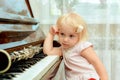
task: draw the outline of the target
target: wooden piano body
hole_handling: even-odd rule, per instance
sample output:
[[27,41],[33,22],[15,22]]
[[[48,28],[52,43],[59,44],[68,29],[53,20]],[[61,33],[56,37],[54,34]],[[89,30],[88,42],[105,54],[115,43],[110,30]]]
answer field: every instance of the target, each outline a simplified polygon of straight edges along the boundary
[[[13,53],[14,51],[18,51],[25,50],[23,49],[30,47],[28,46],[33,46],[42,47],[43,41],[44,43],[45,36],[40,27],[40,22],[33,18],[30,8],[28,1],[29,0],[20,0],[17,2],[21,1],[21,2],[26,4],[27,3],[28,10],[22,10],[23,13],[21,13],[22,15],[18,14],[21,12],[15,13],[14,14],[15,10],[10,10],[8,3],[10,4],[11,1],[11,3],[15,2],[15,0],[11,0],[10,2],[6,0],[1,0],[0,3],[4,3],[4,5],[2,4],[0,4],[0,49],[4,50],[9,54]],[[60,62],[60,60],[58,56],[44,56],[41,60],[37,62],[33,65],[32,65],[28,68],[24,68],[26,69],[22,72],[10,72],[10,70],[7,71],[3,73],[0,73],[0,80],[49,80],[49,79],[55,71],[58,66]],[[2,51],[0,51],[0,58],[4,61],[2,61],[3,63],[1,63],[0,61],[0,66],[2,66],[4,65],[2,64],[6,61],[2,59]],[[12,64],[16,65],[17,62],[13,62]],[[6,3],[8,6],[5,5],[5,2],[8,2]],[[42,50],[40,54],[43,54]],[[22,60],[26,62],[28,60]],[[24,6],[23,6],[24,8],[21,9],[27,8]],[[31,15],[32,17],[29,16]],[[16,9],[18,9],[17,7]],[[57,45],[56,43],[55,45]],[[4,10],[1,10],[2,9]],[[23,14],[24,13],[26,14]],[[11,61],[12,63],[12,60]],[[19,64],[19,61],[18,62]]]

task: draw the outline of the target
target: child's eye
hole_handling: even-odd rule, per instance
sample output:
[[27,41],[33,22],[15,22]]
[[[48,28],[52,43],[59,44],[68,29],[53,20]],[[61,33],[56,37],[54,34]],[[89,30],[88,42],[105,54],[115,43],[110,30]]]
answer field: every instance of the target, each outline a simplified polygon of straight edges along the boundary
[[63,36],[64,34],[65,33],[61,33],[59,34]]
[[73,35],[68,36],[71,37],[71,38],[75,36]]

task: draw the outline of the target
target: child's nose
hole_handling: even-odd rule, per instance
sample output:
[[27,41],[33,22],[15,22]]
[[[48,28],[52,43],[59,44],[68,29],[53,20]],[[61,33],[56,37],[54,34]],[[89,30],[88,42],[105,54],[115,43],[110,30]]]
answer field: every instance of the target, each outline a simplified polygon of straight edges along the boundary
[[68,41],[68,37],[64,37],[64,41]]

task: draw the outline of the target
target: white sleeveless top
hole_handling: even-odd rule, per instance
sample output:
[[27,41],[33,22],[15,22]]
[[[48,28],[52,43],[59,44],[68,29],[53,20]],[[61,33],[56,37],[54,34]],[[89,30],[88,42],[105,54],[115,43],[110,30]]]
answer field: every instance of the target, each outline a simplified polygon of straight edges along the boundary
[[83,57],[80,55],[81,51],[93,45],[89,42],[81,42],[83,43],[79,43],[72,48],[66,51],[63,50],[63,59],[60,65],[57,73],[54,79],[52,80],[89,80],[91,78],[96,78],[94,79],[99,80],[99,77],[93,66]]

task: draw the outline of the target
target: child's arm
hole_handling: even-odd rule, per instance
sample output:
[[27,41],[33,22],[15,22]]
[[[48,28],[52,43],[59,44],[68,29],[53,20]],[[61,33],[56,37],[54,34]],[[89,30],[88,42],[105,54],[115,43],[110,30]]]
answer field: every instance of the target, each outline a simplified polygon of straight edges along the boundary
[[99,76],[100,76],[100,80],[108,80],[108,75],[106,70],[104,66],[100,60],[97,56],[94,50],[93,51],[93,47],[90,47],[82,51],[81,56],[82,56],[88,60],[88,62],[92,64],[96,70]]
[[52,55],[57,55],[61,56],[61,48],[59,47],[53,47],[53,40],[55,35],[57,31],[57,29],[56,28],[52,26],[50,29],[50,30],[47,36],[46,37],[46,38],[43,45],[43,51],[45,54]]

